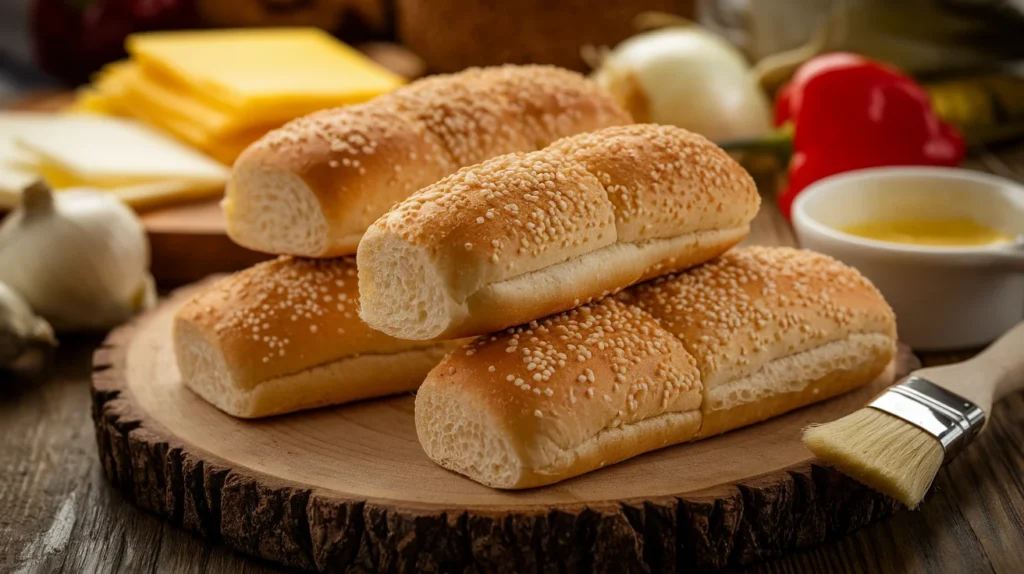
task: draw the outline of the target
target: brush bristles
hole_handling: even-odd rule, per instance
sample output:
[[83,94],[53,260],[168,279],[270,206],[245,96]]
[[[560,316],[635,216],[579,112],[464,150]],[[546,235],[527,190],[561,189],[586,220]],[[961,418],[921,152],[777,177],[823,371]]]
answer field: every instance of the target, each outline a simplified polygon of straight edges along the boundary
[[903,420],[873,408],[864,408],[839,420],[806,428],[802,441],[817,456],[857,480],[900,501],[910,508],[915,508],[922,500],[943,462],[944,452],[939,440],[919,428]]

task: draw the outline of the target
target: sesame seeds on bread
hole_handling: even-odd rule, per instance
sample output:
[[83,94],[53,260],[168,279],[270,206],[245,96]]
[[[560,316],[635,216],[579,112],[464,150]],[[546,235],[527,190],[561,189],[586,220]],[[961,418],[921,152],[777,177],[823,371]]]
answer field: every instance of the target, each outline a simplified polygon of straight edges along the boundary
[[[894,358],[896,335],[894,313],[877,290],[861,273],[823,254],[787,248],[753,247],[733,250],[710,262],[686,272],[651,280],[622,294],[622,298],[652,314],[666,330],[676,335],[697,363],[705,389],[701,436],[707,436],[762,420],[783,411],[771,407],[772,401],[781,401],[786,410],[827,398],[869,382]],[[814,386],[822,377],[828,377],[831,384]]]
[[292,122],[268,134],[248,148],[236,161],[224,203],[228,234],[236,243],[257,251],[313,257],[331,257],[354,254],[360,237],[369,225],[395,203],[461,168],[501,154],[539,149],[564,136],[630,122],[630,117],[601,89],[578,73],[547,66],[502,66],[426,78],[362,104],[318,112]]
[[418,437],[429,457],[440,465],[496,488],[525,488],[557,482],[648,451],[745,426],[864,385],[879,375],[894,357],[896,323],[891,310],[876,289],[856,271],[826,256],[787,248],[748,248],[735,250],[714,261],[666,279],[650,282],[588,305],[477,340],[453,352],[428,375],[417,396],[415,414]]
[[[514,329],[491,338],[482,337],[449,355],[430,375],[418,394],[415,411],[418,437],[429,457],[445,466],[495,488],[521,488],[543,485],[632,457],[640,444],[643,451],[689,439],[699,427],[700,379],[694,362],[677,339],[659,327],[655,320],[638,308],[625,305],[612,297]],[[667,415],[665,423],[641,435],[635,433],[636,425]]]
[[358,281],[354,258],[315,260],[281,257],[220,280],[187,302],[176,314],[174,326],[175,353],[184,384],[221,409],[236,416],[257,417],[416,389],[425,374],[455,343],[428,343],[398,340],[371,329],[359,317]]
[[702,137],[672,126],[635,125],[611,128],[567,138],[536,152],[499,156],[452,175],[421,190],[392,209],[369,228],[358,248],[364,319],[375,328],[403,339],[429,339],[482,334],[566,310],[651,277],[680,270],[714,257],[743,240],[758,209],[759,197],[751,177],[722,150]]

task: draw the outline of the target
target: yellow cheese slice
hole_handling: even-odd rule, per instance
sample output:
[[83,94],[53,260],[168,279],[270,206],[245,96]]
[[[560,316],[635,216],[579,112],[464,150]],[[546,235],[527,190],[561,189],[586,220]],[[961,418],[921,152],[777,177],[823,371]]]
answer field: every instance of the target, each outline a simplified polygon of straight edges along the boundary
[[171,179],[214,185],[224,185],[229,174],[225,167],[195,150],[159,132],[133,120],[101,116],[66,114],[55,115],[15,135],[17,143],[39,158],[38,163],[55,166],[87,185],[111,186]]
[[290,120],[314,111],[301,106],[279,109],[276,114],[259,110],[251,114],[233,113],[215,105],[183,86],[176,86],[154,74],[148,73],[140,66],[131,66],[120,71],[125,97],[132,105],[148,108],[153,113],[175,117],[179,121],[194,124],[212,139],[224,139],[242,132],[265,131],[278,127]]
[[105,115],[122,115],[114,102],[98,91],[92,88],[83,88],[76,93],[74,101],[66,108],[63,111],[67,113],[83,113]]
[[207,126],[203,126],[186,115],[171,112],[157,103],[138,96],[129,89],[129,79],[137,69],[135,65],[125,61],[109,65],[96,76],[93,89],[105,100],[106,105],[120,115],[131,116],[159,129],[184,142],[204,152],[223,164],[230,165],[245,148],[268,131],[280,125],[275,123],[248,127],[219,136],[207,130]]
[[151,109],[197,125],[201,129],[212,136],[219,136],[245,125],[259,122],[243,116],[233,115],[223,110],[208,105],[202,100],[194,97],[187,91],[177,90],[153,79],[144,73],[138,65],[124,69],[123,78],[126,99]]
[[194,124],[172,116],[159,114],[153,110],[134,101],[129,101],[122,104],[132,116],[149,124],[171,135],[200,150],[225,165],[231,165],[237,157],[245,148],[272,128],[268,127],[256,128],[219,139],[212,137]]
[[176,180],[166,180],[108,190],[136,211],[143,211],[171,204],[222,196],[225,188],[221,185],[215,185],[197,186],[192,182]]
[[148,73],[165,74],[186,85],[194,92],[220,103],[237,114],[257,114],[263,118],[302,115],[322,108],[364,101],[394,89],[404,82],[402,78],[384,69],[355,50],[318,29],[304,28],[216,30],[142,33],[130,36],[126,44],[130,54]]

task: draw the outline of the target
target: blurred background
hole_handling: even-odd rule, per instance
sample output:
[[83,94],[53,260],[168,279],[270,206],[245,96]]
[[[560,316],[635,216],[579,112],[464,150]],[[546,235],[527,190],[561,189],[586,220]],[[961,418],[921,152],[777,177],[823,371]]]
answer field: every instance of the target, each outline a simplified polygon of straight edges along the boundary
[[[152,288],[137,290],[150,270],[157,285],[168,287],[195,281],[212,273],[238,270],[268,257],[233,244],[226,236],[219,204],[232,162],[249,144],[285,122],[320,109],[363,102],[426,75],[500,64],[552,64],[590,75],[639,121],[676,125],[704,135],[732,153],[752,173],[786,236],[792,203],[805,187],[834,174],[880,166],[978,167],[1019,181],[1024,117],[1024,0],[100,0],[0,0],[0,193],[0,214],[31,206],[24,190],[42,177],[54,191],[87,188],[124,203],[142,236],[136,248],[109,255],[113,260],[126,261],[125,252],[138,255],[137,272],[116,297],[118,312],[95,320],[72,320],[69,325],[109,327],[152,302]],[[37,282],[50,281],[59,268],[30,281],[15,271],[34,251],[0,240],[0,278],[37,308],[46,304]],[[98,299],[92,292],[78,308]],[[944,223],[942,233],[958,231]]]
[[58,83],[82,83],[103,64],[125,56],[124,40],[131,32],[210,27],[317,26],[352,44],[384,41],[404,46],[434,72],[452,72],[469,66],[508,63],[547,63],[584,71],[589,68],[579,53],[583,45],[614,46],[638,31],[634,17],[648,11],[666,12],[694,20],[737,45],[752,62],[805,44],[817,34],[823,35],[821,51],[847,50],[886,60],[918,75],[970,70],[1020,58],[1024,47],[1019,37],[1024,21],[1024,3],[1013,0],[796,0],[779,1],[763,0],[520,0],[513,2],[458,0],[5,0],[0,5],[0,66],[6,98],[21,90]]

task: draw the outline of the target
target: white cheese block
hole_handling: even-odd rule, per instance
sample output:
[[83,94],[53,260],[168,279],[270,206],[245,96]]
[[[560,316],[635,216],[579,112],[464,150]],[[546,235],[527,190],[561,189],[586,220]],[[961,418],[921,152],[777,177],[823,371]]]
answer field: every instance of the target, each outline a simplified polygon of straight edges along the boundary
[[[28,114],[36,117],[14,133],[15,144],[33,153],[43,162],[51,164],[72,175],[82,183],[108,187],[112,184],[139,183],[170,179],[220,185],[226,183],[229,173],[228,168],[194,149],[136,121],[102,116],[62,114],[39,118],[40,114]],[[16,112],[0,113],[0,127],[6,115],[23,116]]]
[[31,156],[19,148],[15,140],[15,136],[26,131],[38,123],[38,118],[45,114],[19,113],[0,113],[0,209],[8,209],[18,202],[20,195],[20,190],[33,182],[37,176],[30,169],[26,169],[24,165],[31,162]]
[[72,187],[92,187],[106,190],[118,196],[133,208],[142,209],[172,202],[216,195],[221,193],[229,175],[228,168],[187,146],[137,122],[109,117],[25,112],[0,112],[0,210],[10,210],[20,202],[21,190],[41,176],[57,189]]

